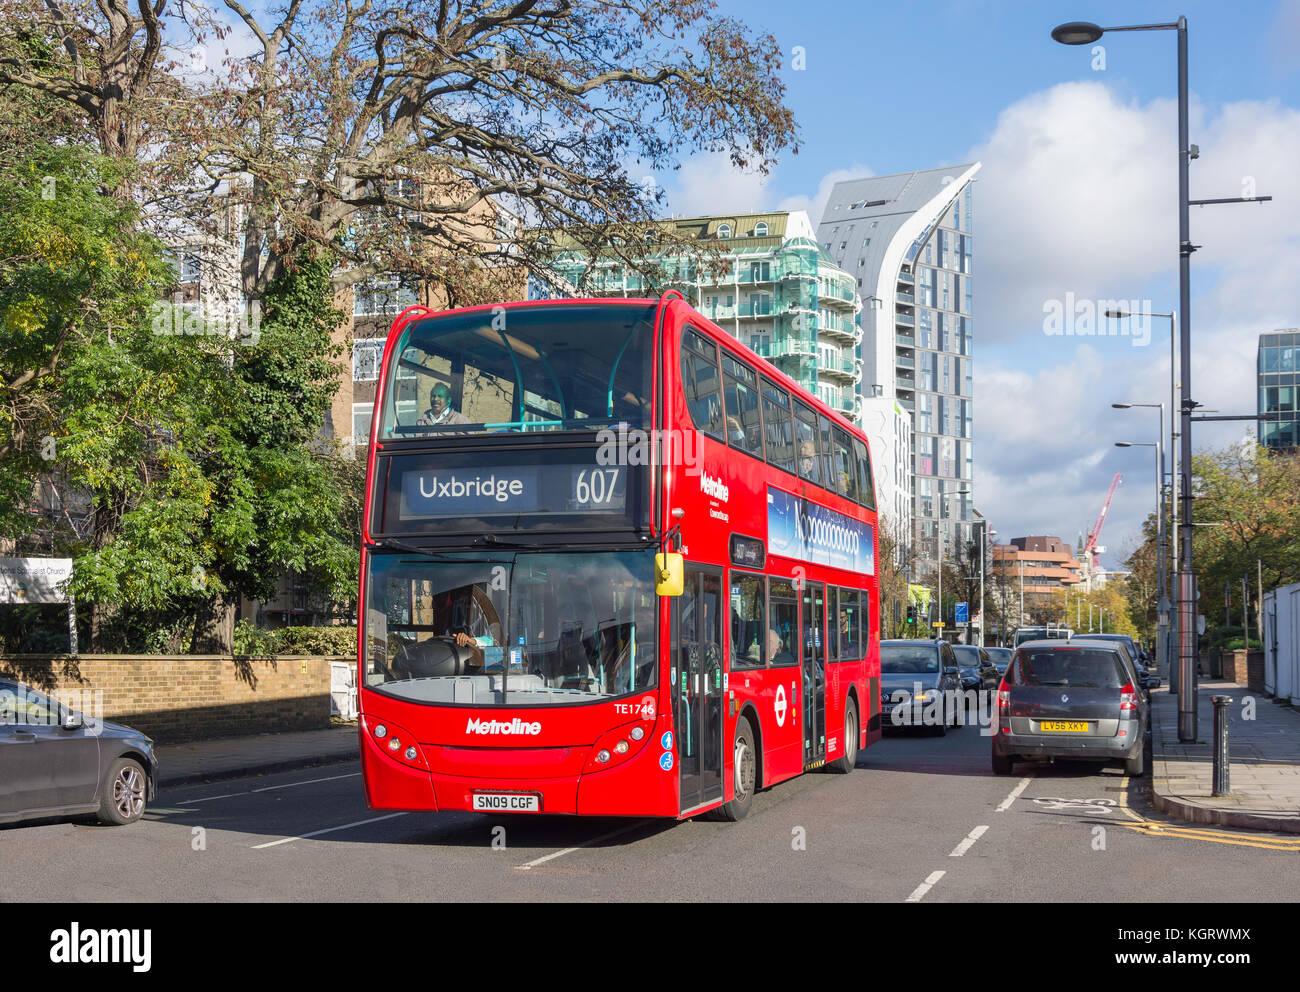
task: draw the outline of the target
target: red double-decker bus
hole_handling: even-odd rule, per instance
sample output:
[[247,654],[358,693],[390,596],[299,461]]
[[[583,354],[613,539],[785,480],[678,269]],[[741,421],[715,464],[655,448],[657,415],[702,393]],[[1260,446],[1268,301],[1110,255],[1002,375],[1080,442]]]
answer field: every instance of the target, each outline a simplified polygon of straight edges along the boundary
[[370,444],[361,562],[359,662],[361,756],[368,803],[374,808],[686,817],[708,812],[734,820],[747,814],[756,791],[817,767],[851,771],[859,751],[881,734],[874,493],[867,442],[858,430],[671,293],[658,300],[564,300],[435,312],[411,307],[394,322],[383,356]]

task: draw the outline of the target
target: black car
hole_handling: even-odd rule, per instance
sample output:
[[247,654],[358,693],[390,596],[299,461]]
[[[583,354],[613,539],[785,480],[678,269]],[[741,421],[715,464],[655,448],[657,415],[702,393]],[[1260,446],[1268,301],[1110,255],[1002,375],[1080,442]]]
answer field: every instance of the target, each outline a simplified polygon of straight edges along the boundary
[[0,679],[0,822],[95,813],[102,822],[121,826],[137,821],[156,794],[157,761],[151,739],[123,725],[94,720],[21,683]]
[[1000,676],[1004,674],[1006,669],[1010,662],[1013,652],[1013,648],[999,647],[990,647],[985,649]]
[[886,727],[926,726],[935,734],[944,735],[948,725],[960,726],[961,716],[958,694],[961,688],[959,671],[951,644],[940,640],[900,639],[881,641],[881,671],[882,719]]
[[995,690],[1000,682],[1001,674],[994,665],[988,651],[976,645],[953,645],[952,649],[959,667],[963,691],[988,689]]
[[995,732],[992,742],[992,767],[995,774],[1010,775],[1017,760],[1041,757],[1123,762],[1128,775],[1141,776],[1146,769],[1145,756],[1149,726],[1149,708],[1145,694],[1140,690],[1136,670],[1124,647],[1112,641],[1074,639],[1030,642],[1019,646],[999,688]]

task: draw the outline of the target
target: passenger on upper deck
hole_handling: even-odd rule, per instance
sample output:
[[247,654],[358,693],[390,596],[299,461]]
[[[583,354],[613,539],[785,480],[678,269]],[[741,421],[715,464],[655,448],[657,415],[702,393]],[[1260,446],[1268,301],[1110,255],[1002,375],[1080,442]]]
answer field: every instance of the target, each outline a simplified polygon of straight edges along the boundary
[[453,409],[450,402],[451,396],[449,387],[444,383],[439,382],[434,385],[430,393],[430,408],[416,420],[416,426],[440,426],[458,424],[466,424],[470,422],[464,415]]

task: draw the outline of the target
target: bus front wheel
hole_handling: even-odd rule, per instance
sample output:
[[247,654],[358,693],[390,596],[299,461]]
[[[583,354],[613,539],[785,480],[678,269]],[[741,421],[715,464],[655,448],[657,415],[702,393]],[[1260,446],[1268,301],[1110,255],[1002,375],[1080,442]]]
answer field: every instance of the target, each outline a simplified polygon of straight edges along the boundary
[[741,820],[749,813],[757,785],[757,759],[752,728],[747,717],[742,716],[737,722],[733,750],[733,786],[734,798],[719,809],[720,819],[733,822]]

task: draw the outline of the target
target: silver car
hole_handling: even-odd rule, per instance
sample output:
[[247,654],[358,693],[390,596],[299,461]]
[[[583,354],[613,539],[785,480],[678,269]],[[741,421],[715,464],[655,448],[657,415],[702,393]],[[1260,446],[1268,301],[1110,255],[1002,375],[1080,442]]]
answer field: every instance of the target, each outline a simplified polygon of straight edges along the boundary
[[1127,774],[1140,777],[1146,769],[1145,752],[1149,727],[1148,703],[1127,650],[1112,641],[1052,639],[1028,642],[1018,647],[999,687],[992,751],[992,770],[999,775],[1011,775],[1015,761],[1030,758],[1060,758],[1123,762]]

